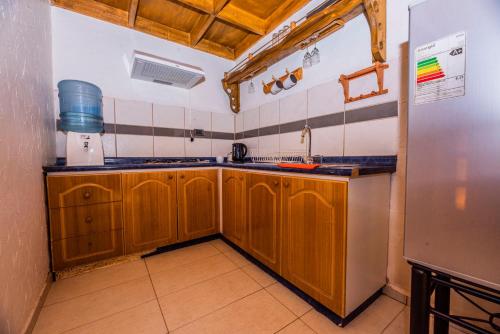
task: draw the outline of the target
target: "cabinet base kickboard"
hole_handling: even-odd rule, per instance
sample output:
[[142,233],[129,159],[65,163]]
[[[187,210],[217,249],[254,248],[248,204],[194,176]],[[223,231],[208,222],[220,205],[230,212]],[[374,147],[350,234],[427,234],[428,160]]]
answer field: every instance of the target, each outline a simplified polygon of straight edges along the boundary
[[165,246],[159,247],[154,251],[143,255],[142,254],[141,258],[146,258],[160,254],[183,248],[189,247],[195,245],[222,238],[222,235],[219,233],[199,238],[185,241]]
[[219,238],[239,253],[249,261],[253,263],[291,291],[310,305],[317,311],[325,316],[338,326],[342,327],[346,326],[373,303],[376,299],[382,295],[383,287],[378,290],[353,311],[345,317],[343,318],[320,303],[287,280],[279,275],[241,248],[229,240],[224,235],[219,234],[218,238]]

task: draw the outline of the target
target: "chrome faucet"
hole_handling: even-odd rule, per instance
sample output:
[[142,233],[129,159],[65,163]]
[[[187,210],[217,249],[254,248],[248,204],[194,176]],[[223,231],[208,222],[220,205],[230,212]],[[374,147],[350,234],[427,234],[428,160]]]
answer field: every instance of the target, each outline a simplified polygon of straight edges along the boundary
[[312,135],[310,126],[307,123],[302,130],[301,135],[301,143],[304,143],[304,139],[306,132],[308,135],[308,139],[306,143],[306,150],[307,152],[305,157],[304,158],[304,162],[307,164],[312,164],[313,162],[312,154],[311,153],[311,149]]

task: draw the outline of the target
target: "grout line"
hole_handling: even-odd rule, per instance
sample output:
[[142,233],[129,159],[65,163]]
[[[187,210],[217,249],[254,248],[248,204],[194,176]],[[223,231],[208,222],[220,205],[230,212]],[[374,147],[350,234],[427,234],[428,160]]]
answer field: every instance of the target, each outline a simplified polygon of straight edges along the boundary
[[279,331],[274,332],[274,334],[280,334],[278,333],[290,326],[294,323],[298,321],[302,322],[307,328],[311,330],[311,332],[317,334],[317,332],[315,331],[306,323],[299,317],[298,318],[294,320],[290,323],[283,327],[278,330]]
[[397,313],[395,317],[382,329],[381,334],[383,334],[395,321],[399,316],[401,314],[405,311],[406,305],[401,311]]
[[[145,273],[145,275],[131,279],[115,284],[100,288],[100,289],[95,290],[84,293],[80,295],[77,295],[67,299],[57,301],[53,303],[46,305],[48,304],[44,304],[42,308],[46,308],[69,301],[75,299],[85,296],[111,288],[112,288],[129,283],[133,281],[143,279],[149,275]],[[75,276],[73,277],[77,277],[79,276]]]
[[159,297],[156,290],[152,280],[150,272],[145,260],[142,261],[144,261],[146,265],[146,269],[148,273],[148,275],[153,291],[155,295],[158,306],[164,322],[167,333],[171,332],[169,331],[165,316],[159,300]]
[[105,316],[91,321],[87,323],[78,326],[63,330],[60,334],[66,333],[74,330],[80,328],[86,327],[97,322],[116,315],[120,313],[126,312],[143,305],[148,303],[154,300],[155,299],[151,299],[140,303],[136,305],[119,311]]
[[265,289],[263,288],[260,289],[255,291],[243,297],[237,299],[213,311],[202,316],[183,325],[175,329],[176,330],[178,330],[187,326],[202,319],[207,317],[212,314],[229,306],[244,299],[249,297],[259,292]]
[[[310,311],[314,309],[311,305],[308,304],[304,301],[303,302],[307,304],[310,308],[310,309],[305,312],[304,314],[300,315],[295,314],[291,308],[290,308],[282,302],[270,292],[266,290],[268,289],[268,288],[277,284],[281,285],[284,288],[288,291],[289,291],[293,294],[290,290],[281,284],[280,282],[276,281],[276,283],[272,284],[265,288],[265,289],[276,301],[282,305],[287,309],[295,316],[299,319],[301,317]],[[294,294],[297,298],[301,298],[299,297]]]

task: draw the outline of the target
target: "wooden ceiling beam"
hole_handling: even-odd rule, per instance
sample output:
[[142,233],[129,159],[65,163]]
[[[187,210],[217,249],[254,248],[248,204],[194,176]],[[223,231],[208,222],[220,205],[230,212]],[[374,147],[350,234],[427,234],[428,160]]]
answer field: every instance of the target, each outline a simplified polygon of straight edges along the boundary
[[213,8],[214,10],[213,1],[211,0],[174,0],[177,2],[188,6],[194,8],[207,14],[213,14]]
[[217,14],[217,18],[230,23],[236,26],[251,32],[258,35],[262,36],[266,35],[267,31],[267,26],[266,21],[258,17],[253,15],[242,9],[229,3]]
[[212,24],[215,20],[215,16],[213,15],[206,15],[202,17],[201,17],[197,23],[194,27],[190,34],[190,43],[192,47],[196,46],[199,42],[204,36]]
[[204,36],[216,18],[216,16],[226,5],[230,0],[213,0],[213,10],[212,14],[206,15],[201,17],[197,23],[193,28],[191,32],[191,45],[192,47],[196,46],[199,42]]
[[196,46],[195,49],[196,49],[210,53],[225,58],[232,60],[236,59],[235,58],[235,54],[233,49],[229,47],[210,41],[206,39],[202,39]]
[[139,31],[153,35],[157,37],[188,46],[190,46],[190,34],[186,32],[172,28],[168,26],[161,24],[157,22],[146,19],[140,16],[137,16],[135,25],[135,29]]
[[140,0],[130,0],[128,15],[128,26],[132,28],[135,26],[135,22],[136,20],[139,3]]
[[118,8],[113,7],[100,2],[92,0],[51,0],[51,4],[55,6],[70,10],[81,14],[93,17],[97,19],[124,26],[128,26],[128,15],[127,11],[122,10]]

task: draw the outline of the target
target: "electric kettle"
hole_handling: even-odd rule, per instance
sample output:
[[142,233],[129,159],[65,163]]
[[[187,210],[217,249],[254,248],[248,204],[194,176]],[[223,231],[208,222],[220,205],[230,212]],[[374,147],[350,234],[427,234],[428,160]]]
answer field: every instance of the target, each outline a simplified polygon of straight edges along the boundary
[[247,147],[245,144],[239,143],[233,143],[232,148],[232,160],[236,162],[243,162],[245,157],[247,154]]

